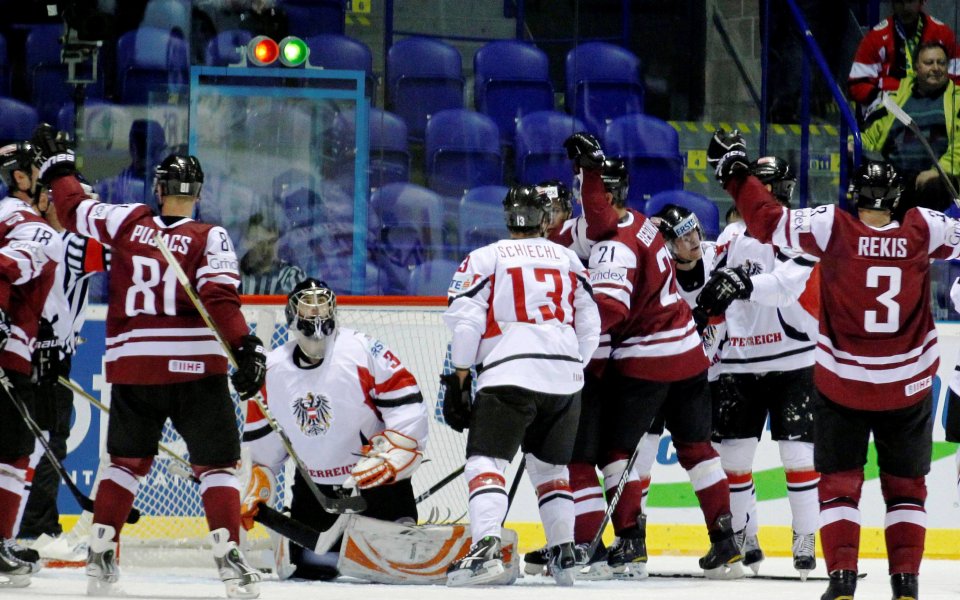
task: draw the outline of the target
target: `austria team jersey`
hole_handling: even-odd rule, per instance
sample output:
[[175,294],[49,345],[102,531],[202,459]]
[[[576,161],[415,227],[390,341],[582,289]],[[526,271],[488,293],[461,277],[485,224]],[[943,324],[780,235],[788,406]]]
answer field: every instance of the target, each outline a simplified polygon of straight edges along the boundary
[[0,201],[0,308],[4,309],[10,322],[10,336],[0,354],[0,367],[27,375],[31,374],[31,360],[32,350],[38,330],[42,307],[54,283],[57,265],[62,257],[62,245],[60,236],[24,202],[16,198],[8,197]]
[[59,219],[66,229],[94,239],[111,248],[108,309],[106,325],[106,377],[110,383],[154,385],[187,381],[227,373],[226,356],[213,333],[206,325],[177,279],[176,275],[158,248],[154,237],[158,231],[194,287],[227,343],[235,349],[249,329],[239,309],[237,258],[230,238],[223,228],[185,218],[157,217],[143,204],[107,205],[87,196],[76,177],[57,178],[52,184],[53,198]]
[[[420,451],[424,451],[428,433],[427,412],[416,379],[383,343],[353,330],[340,327],[333,351],[316,367],[301,367],[295,361],[296,340],[272,350],[268,355],[264,398],[270,411],[288,437],[295,452],[305,463],[314,481],[321,484],[340,485],[350,475],[363,445],[372,437],[386,429],[392,429],[418,441]],[[250,447],[253,463],[264,464],[277,474],[287,456],[278,436],[270,427],[256,403],[249,400],[243,440]]]
[[477,367],[479,388],[508,385],[551,394],[573,394],[583,387],[583,367],[597,347],[600,323],[597,307],[591,294],[587,273],[574,252],[542,238],[504,239],[471,252],[463,261],[454,276],[448,293],[449,305],[444,315],[444,321],[453,333],[451,359],[456,368]]
[[725,267],[743,267],[751,277],[754,289],[749,299],[734,301],[726,311],[727,339],[721,351],[720,373],[764,373],[774,371],[790,371],[813,366],[817,335],[817,315],[819,311],[819,296],[815,278],[811,284],[811,292],[806,291],[816,264],[816,258],[788,249],[780,249],[770,244],[764,244],[749,235],[744,222],[730,224],[723,232],[720,239]]
[[930,309],[930,259],[951,259],[960,256],[960,223],[938,212],[925,209],[909,209],[902,223],[893,222],[881,228],[872,228],[832,205],[796,210],[782,208],[753,176],[729,183],[727,187],[752,233],[779,246],[796,248],[820,258],[820,322],[816,356],[815,382],[818,389],[835,403],[862,410],[892,410],[919,402],[931,386],[939,361],[937,335]]
[[679,297],[673,260],[656,226],[639,212],[628,209],[626,217],[619,225],[617,234],[611,239],[597,243],[592,249],[589,264],[591,280],[601,312],[603,334],[591,370],[602,368],[607,358],[621,374],[650,381],[669,382],[686,379],[708,370],[708,361],[689,306]]

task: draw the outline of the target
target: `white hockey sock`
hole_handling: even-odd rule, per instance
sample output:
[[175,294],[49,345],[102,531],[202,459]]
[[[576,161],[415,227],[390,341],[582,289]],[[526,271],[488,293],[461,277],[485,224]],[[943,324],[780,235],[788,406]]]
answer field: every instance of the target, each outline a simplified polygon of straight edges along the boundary
[[659,450],[660,440],[660,434],[647,433],[641,438],[640,445],[640,451],[634,464],[631,475],[631,479],[635,479],[639,481],[642,490],[641,503],[641,508],[645,513],[651,478],[651,472]]
[[752,474],[752,465],[755,453],[759,440],[755,438],[739,438],[737,439],[724,439],[721,443],[719,449],[722,464],[728,480],[730,489],[730,504],[732,516],[732,524],[734,531],[746,530],[748,535],[754,535],[758,532],[759,523],[757,518],[755,489]]
[[792,511],[792,529],[799,534],[807,534],[816,532],[818,528],[820,519],[820,511],[818,494],[819,474],[813,469],[813,444],[808,442],[790,441],[780,441],[778,444],[780,448],[781,457],[785,470],[788,500]]
[[468,483],[469,495],[468,511],[470,520],[472,538],[475,542],[487,536],[501,537],[501,524],[506,513],[508,501],[504,475],[507,461],[485,457],[472,456],[468,458],[465,470],[465,477]]
[[526,468],[537,495],[539,512],[546,536],[548,547],[574,541],[574,523],[575,519],[573,497],[568,478],[568,471],[566,465],[555,465],[542,462],[529,453],[526,458]]

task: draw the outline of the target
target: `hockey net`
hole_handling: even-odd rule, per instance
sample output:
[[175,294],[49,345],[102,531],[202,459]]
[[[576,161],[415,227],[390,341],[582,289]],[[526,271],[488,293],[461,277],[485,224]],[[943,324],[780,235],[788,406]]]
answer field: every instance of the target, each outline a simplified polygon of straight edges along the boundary
[[[339,325],[360,331],[379,340],[392,350],[417,379],[428,407],[429,419],[429,437],[424,462],[413,477],[415,493],[419,495],[462,466],[465,460],[466,434],[455,432],[444,424],[438,374],[452,371],[449,359],[449,333],[441,319],[445,298],[419,297],[341,297],[337,299]],[[147,477],[143,480],[134,506],[143,514],[138,523],[125,526],[122,533],[122,553],[126,560],[152,564],[181,564],[185,555],[170,550],[200,550],[208,531],[198,487],[169,456],[161,452]],[[272,349],[289,340],[284,312],[286,298],[282,296],[244,296],[242,309],[253,332]],[[417,505],[421,522],[452,522],[464,520],[467,510],[467,487],[462,477],[458,476]],[[289,486],[292,482],[293,468],[289,463],[286,472],[279,477],[275,508],[289,507]],[[187,457],[186,445],[167,421],[161,444],[182,457]],[[247,552],[267,549],[269,545],[266,530],[259,524],[246,535]],[[242,431],[245,407],[235,395],[237,410],[236,426]],[[250,461],[245,460],[240,476],[241,486],[245,486]]]

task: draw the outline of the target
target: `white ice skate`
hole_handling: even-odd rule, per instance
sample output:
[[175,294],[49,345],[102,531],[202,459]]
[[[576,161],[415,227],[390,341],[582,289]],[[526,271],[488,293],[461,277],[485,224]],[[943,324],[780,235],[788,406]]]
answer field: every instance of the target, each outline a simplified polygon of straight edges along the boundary
[[220,577],[226,588],[227,598],[235,598],[250,599],[259,597],[259,583],[261,579],[260,573],[250,566],[235,542],[229,540],[229,533],[225,527],[210,532],[209,538]]
[[119,578],[119,570],[116,562],[117,556],[117,543],[113,541],[115,534],[115,529],[111,526],[95,523],[91,529],[88,549],[86,569],[87,581],[87,596],[106,596],[117,595],[122,592],[116,585]]

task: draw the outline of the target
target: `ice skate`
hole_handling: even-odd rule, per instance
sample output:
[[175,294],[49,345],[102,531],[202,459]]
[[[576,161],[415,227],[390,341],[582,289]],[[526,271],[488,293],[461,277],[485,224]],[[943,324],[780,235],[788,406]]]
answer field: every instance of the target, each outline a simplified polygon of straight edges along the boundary
[[32,571],[30,565],[15,556],[11,551],[7,543],[9,540],[0,539],[0,588],[19,588],[29,586]]
[[550,558],[550,548],[545,546],[536,550],[529,552],[524,555],[524,573],[528,575],[547,575],[547,568]]
[[755,575],[759,573],[760,563],[764,560],[765,556],[759,544],[759,541],[756,535],[746,535],[745,531],[743,529],[735,535],[743,557],[742,561],[743,565],[749,567]]
[[857,584],[857,572],[849,570],[837,570],[830,572],[828,588],[821,597],[821,600],[853,600],[855,591]]
[[487,536],[472,545],[468,553],[462,558],[451,563],[447,570],[447,585],[454,587],[485,584],[494,581],[504,573],[500,541],[497,537]]
[[809,572],[816,568],[815,549],[815,533],[799,534],[793,531],[793,536],[792,551],[794,568],[799,572],[801,580],[806,581]]
[[891,576],[890,580],[893,600],[917,600],[918,596],[918,576],[910,573],[898,573]]
[[40,561],[40,554],[35,550],[24,546],[14,539],[8,539],[3,541],[9,552],[12,555],[21,561],[28,564],[31,570],[31,575],[37,572],[41,569]]
[[725,514],[718,518],[714,530],[709,533],[711,545],[707,554],[699,559],[699,565],[704,571],[704,576],[713,579],[734,579],[743,577],[742,566],[742,555],[731,525],[731,514]]
[[214,557],[220,578],[225,585],[227,598],[242,598],[247,599],[259,597],[259,584],[261,577],[258,571],[251,567],[235,542],[229,540],[229,533],[225,527],[210,532],[208,536],[212,546]]
[[608,552],[602,540],[594,551],[592,556],[588,556],[590,543],[576,544],[575,549],[578,569],[577,574],[577,579],[586,580],[609,580],[613,578],[613,571],[607,562]]
[[640,514],[637,519],[637,526],[625,532],[615,540],[608,550],[607,562],[611,569],[615,579],[642,579],[647,577],[647,552],[645,535],[646,515]]
[[573,586],[578,568],[576,561],[576,554],[573,542],[567,542],[550,548],[551,554],[548,570],[558,585],[563,586]]
[[119,578],[119,571],[116,562],[117,543],[113,541],[115,534],[115,529],[110,526],[95,523],[92,527],[89,542],[86,567],[87,583],[87,595],[94,596],[105,596],[116,595],[119,591],[116,585]]
[[81,567],[85,565],[88,547],[86,539],[77,540],[71,535],[61,535],[55,537],[43,534],[32,544],[32,548],[37,551],[43,564],[49,567]]

